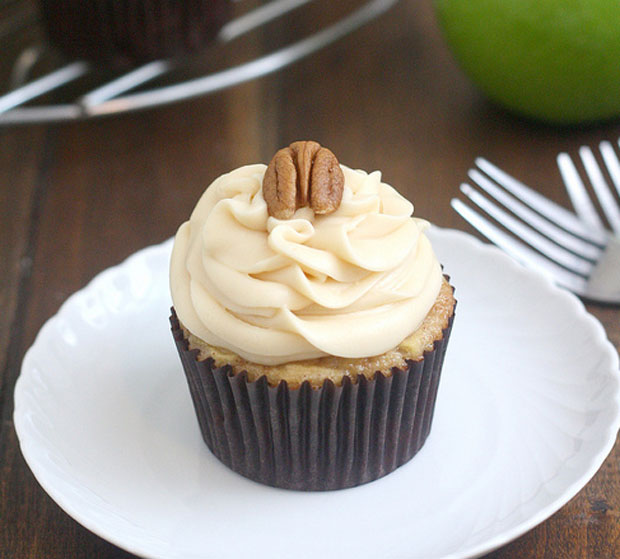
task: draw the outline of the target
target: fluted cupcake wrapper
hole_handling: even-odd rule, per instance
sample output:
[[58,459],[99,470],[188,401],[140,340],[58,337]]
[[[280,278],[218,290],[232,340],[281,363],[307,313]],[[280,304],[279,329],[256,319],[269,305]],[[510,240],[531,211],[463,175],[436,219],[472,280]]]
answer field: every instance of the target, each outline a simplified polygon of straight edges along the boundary
[[46,29],[50,40],[70,57],[82,57],[121,66],[133,65],[164,57],[170,57],[198,50],[212,40],[230,15],[232,2],[227,0],[113,0],[39,0]]
[[299,388],[290,389],[284,380],[277,387],[269,385],[265,377],[249,382],[245,371],[234,375],[230,366],[215,367],[212,359],[197,360],[198,350],[188,350],[188,343],[173,311],[171,318],[172,330],[187,378],[203,438],[213,454],[234,471],[253,480],[276,487],[303,490],[329,490],[356,486],[379,478],[391,472],[411,459],[423,445],[430,431],[443,361],[452,325],[452,317],[441,338],[421,361],[409,361],[406,369],[393,368],[388,375],[377,372],[371,381],[361,375],[355,383],[346,376],[339,387],[328,379],[318,390],[305,381]]

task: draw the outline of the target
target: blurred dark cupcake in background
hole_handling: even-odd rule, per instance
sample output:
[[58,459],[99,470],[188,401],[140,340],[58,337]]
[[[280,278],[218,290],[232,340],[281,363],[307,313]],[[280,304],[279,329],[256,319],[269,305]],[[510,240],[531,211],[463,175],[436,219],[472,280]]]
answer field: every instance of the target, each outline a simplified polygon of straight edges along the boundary
[[118,67],[134,66],[157,59],[174,57],[199,51],[213,40],[230,15],[232,4],[231,0],[40,0],[43,19],[50,41],[69,58],[95,61]]

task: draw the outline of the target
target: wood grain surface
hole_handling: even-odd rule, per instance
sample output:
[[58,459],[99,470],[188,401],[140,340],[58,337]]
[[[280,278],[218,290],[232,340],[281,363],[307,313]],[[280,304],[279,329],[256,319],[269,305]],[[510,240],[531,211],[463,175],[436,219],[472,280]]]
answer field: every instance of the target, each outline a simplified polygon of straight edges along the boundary
[[[444,44],[435,21],[430,0],[404,0],[379,19],[314,56],[270,76],[196,100],[140,113],[81,123],[0,129],[0,419],[0,559],[119,559],[133,556],[98,538],[66,515],[41,489],[22,458],[12,422],[13,390],[23,356],[41,326],[70,294],[85,285],[94,275],[142,248],[170,237],[187,216],[204,188],[221,173],[248,162],[267,161],[278,148],[298,139],[314,139],[333,150],[344,164],[369,170],[382,169],[384,178],[415,203],[416,213],[439,225],[474,232],[448,206],[476,156],[483,155],[550,198],[569,206],[555,162],[556,153],[620,137],[620,121],[575,128],[551,127],[517,118],[488,103],[462,74]],[[611,559],[620,556],[620,448],[618,443],[596,476],[574,499],[541,525],[486,557],[494,559]],[[225,62],[234,63],[306,31],[323,18],[334,16],[325,8],[291,29],[281,23],[227,51]],[[588,305],[588,310],[602,322],[613,345],[620,349],[620,309]],[[12,57],[21,44],[0,51],[0,89],[5,85]]]

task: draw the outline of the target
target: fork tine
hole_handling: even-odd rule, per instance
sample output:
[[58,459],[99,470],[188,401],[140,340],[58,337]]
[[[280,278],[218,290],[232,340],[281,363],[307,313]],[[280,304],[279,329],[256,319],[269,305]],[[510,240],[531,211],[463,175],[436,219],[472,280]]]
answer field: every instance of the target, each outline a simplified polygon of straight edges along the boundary
[[589,196],[574,164],[568,153],[560,153],[557,157],[557,163],[573,206],[581,219],[593,229],[603,231],[604,226]]
[[[611,143],[607,141],[603,141],[599,146],[609,172],[619,196],[620,194],[620,162],[617,156]],[[620,138],[618,142],[620,146]]]
[[507,229],[547,257],[577,273],[581,274],[587,277],[593,269],[593,263],[578,256],[557,245],[524,223],[507,213],[464,182],[461,186],[461,191],[473,202]]
[[549,260],[498,228],[488,220],[457,198],[452,198],[451,203],[452,208],[474,227],[495,244],[523,264],[539,271],[556,282],[577,294],[585,295],[587,281],[582,277],[569,271]]
[[591,149],[587,146],[582,146],[579,151],[584,167],[589,178],[595,193],[606,216],[610,224],[615,232],[620,232],[620,212],[616,203]]
[[[620,193],[620,162],[617,157],[610,142],[604,141],[600,143],[599,148],[610,176],[616,188],[619,195]],[[605,181],[605,200],[597,193],[601,205],[606,212],[607,217],[615,233],[620,236],[620,209]]]
[[608,240],[605,232],[593,231],[581,222],[576,215],[540,194],[497,167],[484,158],[478,157],[475,161],[477,166],[500,185],[536,211],[561,227],[585,239],[595,242],[601,246],[605,246]]
[[602,250],[597,246],[572,235],[541,216],[499,187],[484,175],[477,170],[473,169],[468,172],[469,177],[482,189],[501,204],[535,229],[539,231],[560,245],[583,257],[596,261],[602,255]]

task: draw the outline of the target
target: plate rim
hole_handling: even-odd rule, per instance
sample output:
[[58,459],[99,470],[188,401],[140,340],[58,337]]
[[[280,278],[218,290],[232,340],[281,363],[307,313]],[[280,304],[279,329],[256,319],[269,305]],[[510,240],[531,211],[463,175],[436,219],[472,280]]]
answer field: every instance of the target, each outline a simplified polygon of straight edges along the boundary
[[[544,289],[561,298],[581,320],[586,320],[596,334],[597,347],[605,351],[609,360],[609,375],[615,382],[615,395],[609,404],[615,404],[615,413],[604,434],[605,441],[596,453],[591,456],[589,466],[573,483],[568,485],[553,501],[511,528],[503,530],[484,541],[442,556],[441,559],[474,559],[505,545],[539,525],[564,506],[580,492],[595,475],[614,447],[620,427],[620,363],[618,353],[610,341],[600,321],[588,312],[580,299],[566,290],[557,286],[547,277],[518,263],[495,246],[484,242],[470,234],[456,229],[442,228],[432,225],[429,231],[431,239],[436,235],[468,244],[478,253],[490,252],[494,257],[499,258],[516,273],[536,276]],[[134,543],[127,543],[127,539],[105,530],[94,521],[81,513],[79,506],[73,505],[63,492],[55,488],[52,475],[48,480],[46,472],[28,445],[26,428],[22,424],[23,416],[21,399],[28,372],[27,365],[45,331],[52,326],[71,303],[107,275],[116,273],[135,259],[143,258],[149,253],[158,253],[171,250],[173,239],[169,238],[162,242],[147,246],[131,254],[118,263],[99,272],[82,287],[73,293],[63,302],[55,313],[44,322],[31,345],[25,353],[13,393],[14,401],[13,421],[20,448],[25,461],[40,486],[64,512],[81,525],[99,537],[120,548],[145,559],[166,559],[170,555],[147,551],[148,555]]]

